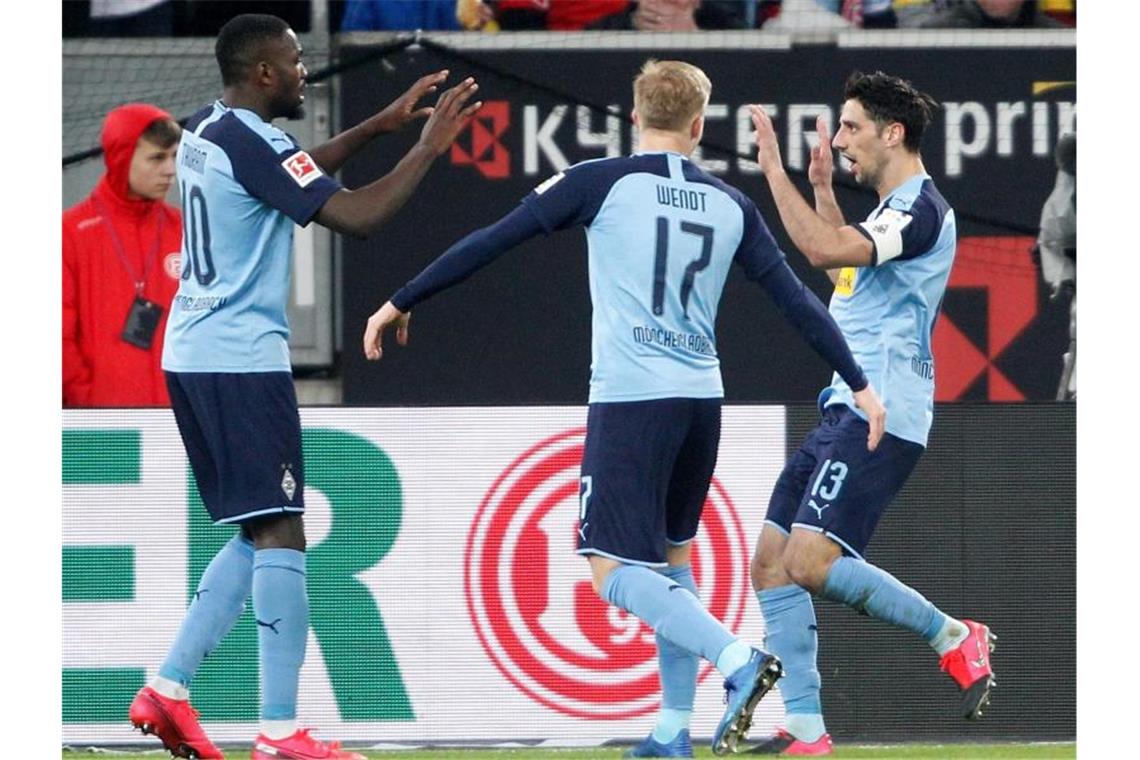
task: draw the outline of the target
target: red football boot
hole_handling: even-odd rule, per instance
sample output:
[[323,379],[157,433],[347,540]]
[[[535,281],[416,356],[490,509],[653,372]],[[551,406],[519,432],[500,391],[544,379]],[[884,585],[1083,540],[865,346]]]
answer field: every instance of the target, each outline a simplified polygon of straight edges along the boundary
[[988,626],[969,620],[962,620],[968,629],[968,636],[958,647],[944,655],[940,661],[940,669],[950,675],[962,690],[961,711],[966,719],[974,720],[982,717],[982,709],[990,703],[990,691],[996,684],[989,656],[996,647],[997,637],[991,633]]
[[300,729],[289,737],[282,739],[271,739],[261,734],[256,738],[250,760],[368,760],[364,756],[357,753],[340,749],[340,741],[323,742],[310,736],[310,729]]
[[824,733],[815,741],[810,743],[799,740],[782,728],[778,728],[775,734],[760,744],[748,750],[746,754],[756,754],[798,756],[824,756],[831,755],[833,751],[832,741],[829,734]]
[[205,734],[198,721],[198,712],[185,700],[175,700],[162,695],[147,685],[137,693],[129,708],[129,721],[144,734],[154,734],[161,740],[165,748],[173,755],[180,758],[198,758],[202,760],[224,760],[224,756]]

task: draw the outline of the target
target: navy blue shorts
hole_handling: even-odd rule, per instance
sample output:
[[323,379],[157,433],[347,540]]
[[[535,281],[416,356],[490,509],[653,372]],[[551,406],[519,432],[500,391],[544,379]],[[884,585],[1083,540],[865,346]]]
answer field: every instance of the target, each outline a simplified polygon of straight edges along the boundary
[[238,373],[189,373],[165,372],[175,418],[203,501],[214,523],[238,523],[264,515],[304,512],[304,479],[300,420],[292,377],[288,372]]
[[884,511],[911,473],[925,448],[919,444],[885,433],[875,452],[867,451],[868,423],[844,404],[826,407],[821,422],[806,438],[779,476],[769,504],[766,520],[788,534],[793,526],[822,532],[838,543],[847,554],[861,558]]
[[658,567],[666,565],[666,543],[685,544],[695,536],[715,467],[721,428],[721,399],[672,398],[643,401],[590,404],[581,473],[578,553],[604,556],[630,564]]

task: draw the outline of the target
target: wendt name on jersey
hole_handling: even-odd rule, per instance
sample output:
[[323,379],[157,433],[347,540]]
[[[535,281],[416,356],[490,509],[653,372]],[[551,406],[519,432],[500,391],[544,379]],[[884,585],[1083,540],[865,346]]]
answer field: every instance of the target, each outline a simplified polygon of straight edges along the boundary
[[689,210],[705,212],[706,193],[658,184],[656,188],[657,202],[662,205]]

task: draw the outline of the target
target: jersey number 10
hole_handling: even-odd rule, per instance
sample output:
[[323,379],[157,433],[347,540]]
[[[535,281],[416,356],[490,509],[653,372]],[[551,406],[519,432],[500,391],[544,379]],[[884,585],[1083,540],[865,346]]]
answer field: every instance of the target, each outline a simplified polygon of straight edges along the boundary
[[205,197],[200,187],[192,185],[187,193],[186,183],[180,184],[186,255],[180,279],[188,280],[192,273],[200,285],[207,286],[214,281],[216,275],[211,252],[211,240],[207,206]]
[[[692,222],[682,221],[680,225],[681,232],[700,237],[702,242],[701,256],[686,266],[680,289],[680,300],[685,318],[688,318],[687,307],[696,274],[706,268],[711,260],[714,236],[714,228]],[[655,316],[663,315],[664,307],[666,267],[669,248],[669,218],[660,215],[656,220],[656,247],[652,296],[652,311]]]

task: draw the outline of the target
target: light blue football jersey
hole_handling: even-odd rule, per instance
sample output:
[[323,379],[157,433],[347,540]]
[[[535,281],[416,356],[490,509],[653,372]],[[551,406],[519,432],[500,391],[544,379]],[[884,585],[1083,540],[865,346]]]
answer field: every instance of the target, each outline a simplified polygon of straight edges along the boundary
[[[926,174],[912,176],[889,195],[856,228],[870,239],[874,246],[871,267],[844,267],[839,274],[829,307],[850,348],[887,409],[886,430],[893,435],[926,446],[933,417],[934,383],[933,332],[957,248],[955,214]],[[820,407],[844,403],[860,414],[848,385],[835,373],[831,385],[820,392]]]
[[724,395],[714,329],[719,301],[731,263],[741,264],[750,279],[759,279],[769,269],[785,260],[752,201],[739,191],[703,171],[680,153],[649,152],[583,162],[551,177],[523,200],[548,232],[584,224],[587,230],[589,285],[593,307],[590,402],[625,402],[672,397],[717,398]]
[[162,362],[164,370],[183,372],[254,372],[290,371],[286,309],[290,280],[294,224],[307,225],[340,184],[324,173],[291,136],[246,109],[231,109],[218,100],[188,120],[176,156],[177,175],[182,202],[183,230],[181,282],[168,319]]

